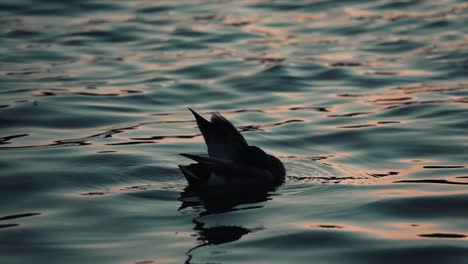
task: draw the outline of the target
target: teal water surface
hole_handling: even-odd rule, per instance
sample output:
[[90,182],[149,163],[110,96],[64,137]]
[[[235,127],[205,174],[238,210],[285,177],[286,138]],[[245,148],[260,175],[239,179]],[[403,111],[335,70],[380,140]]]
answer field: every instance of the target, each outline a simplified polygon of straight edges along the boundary
[[[314,263],[468,263],[468,3],[460,0],[430,1],[411,0],[399,1],[278,1],[256,0],[226,1],[105,1],[5,0],[0,3],[0,196],[0,263]],[[250,143],[259,146],[284,161],[287,171],[287,182],[273,190],[253,192],[244,190],[219,194],[190,190],[176,165],[190,163],[178,153],[206,154],[205,144],[187,107],[192,107],[206,116],[217,110],[232,121]]]

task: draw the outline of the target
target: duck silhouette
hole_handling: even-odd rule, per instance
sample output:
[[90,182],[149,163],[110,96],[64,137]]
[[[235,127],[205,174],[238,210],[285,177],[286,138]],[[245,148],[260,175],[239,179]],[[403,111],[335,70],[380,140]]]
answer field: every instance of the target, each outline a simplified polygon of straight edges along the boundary
[[178,165],[190,186],[227,186],[248,185],[271,186],[277,186],[284,182],[286,172],[283,163],[277,158],[265,152],[257,146],[250,146],[237,129],[225,118],[221,114],[217,113],[212,114],[210,121],[207,120],[190,108],[188,108],[194,116],[208,148],[208,156],[206,157],[191,154],[181,153],[181,155],[197,162],[189,165]]

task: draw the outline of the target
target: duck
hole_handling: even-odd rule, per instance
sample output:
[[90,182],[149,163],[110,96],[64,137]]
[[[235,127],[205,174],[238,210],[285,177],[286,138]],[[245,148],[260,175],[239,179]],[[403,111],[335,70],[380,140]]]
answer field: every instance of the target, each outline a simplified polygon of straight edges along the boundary
[[190,108],[188,108],[194,116],[199,129],[207,146],[208,156],[202,156],[185,153],[180,153],[180,155],[196,162],[188,165],[178,165],[181,171],[190,186],[206,186],[210,187],[233,186],[246,186],[250,185],[265,186],[280,186],[285,180],[286,170],[281,160],[274,156],[267,153],[259,147],[250,145],[230,121],[229,121],[218,112],[213,113],[209,121]]

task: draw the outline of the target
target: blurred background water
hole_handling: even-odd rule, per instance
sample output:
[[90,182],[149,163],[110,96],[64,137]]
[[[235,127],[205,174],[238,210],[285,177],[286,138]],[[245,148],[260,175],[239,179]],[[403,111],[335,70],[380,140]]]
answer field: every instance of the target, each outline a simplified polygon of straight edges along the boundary
[[[284,1],[249,0],[235,1],[109,1],[3,0],[0,4],[0,220],[0,263],[443,263],[468,263],[468,73],[468,2],[459,0],[339,1],[320,0]],[[206,115],[219,110],[240,129],[248,141],[281,158],[287,169],[287,183],[266,193],[217,196],[185,190],[186,183],[176,164],[188,164],[179,152],[206,153],[205,146],[187,105]]]

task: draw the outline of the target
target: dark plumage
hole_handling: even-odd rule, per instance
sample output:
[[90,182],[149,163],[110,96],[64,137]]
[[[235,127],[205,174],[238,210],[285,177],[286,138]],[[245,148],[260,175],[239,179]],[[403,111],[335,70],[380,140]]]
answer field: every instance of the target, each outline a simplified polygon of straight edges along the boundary
[[194,116],[208,148],[208,157],[204,157],[195,155],[182,153],[181,155],[197,162],[187,166],[178,165],[190,185],[197,186],[246,185],[263,185],[272,186],[279,185],[284,181],[286,172],[283,164],[278,158],[266,153],[258,147],[254,146],[249,146],[245,139],[233,125],[219,113],[214,113],[209,121],[205,119],[193,110],[189,108]]

